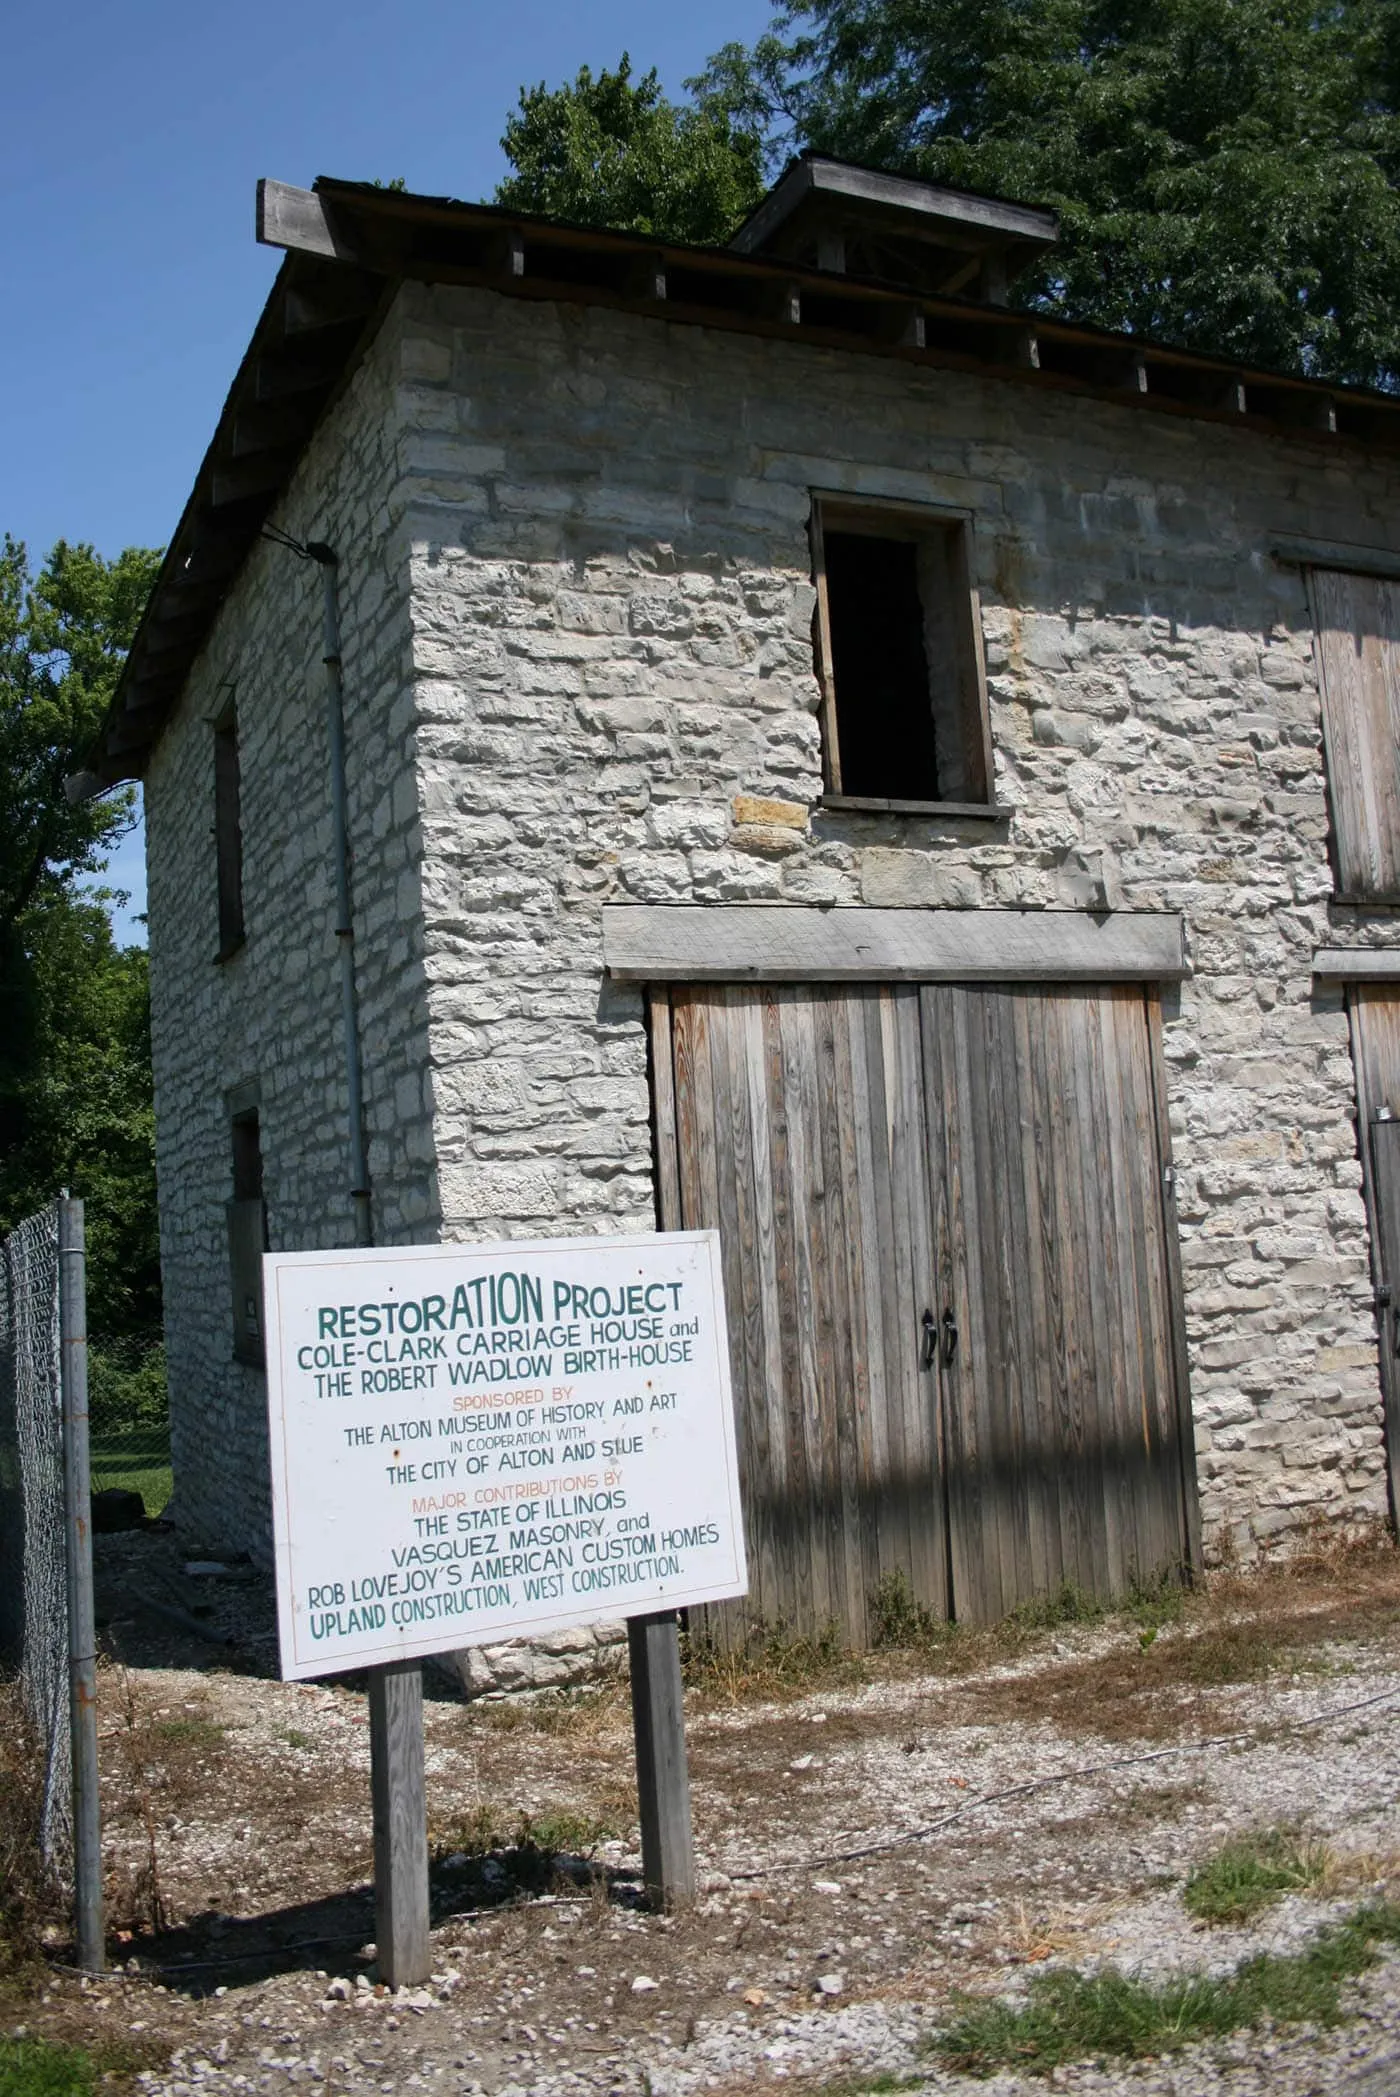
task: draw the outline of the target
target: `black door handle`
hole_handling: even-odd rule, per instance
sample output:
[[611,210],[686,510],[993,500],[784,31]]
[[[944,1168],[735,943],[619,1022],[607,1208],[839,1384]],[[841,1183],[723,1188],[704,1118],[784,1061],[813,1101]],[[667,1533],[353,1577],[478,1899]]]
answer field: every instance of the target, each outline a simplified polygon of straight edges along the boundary
[[926,1308],[922,1314],[923,1348],[921,1367],[925,1371],[931,1369],[934,1365],[937,1347],[937,1330],[935,1318],[931,1310]]
[[942,1315],[943,1343],[942,1352],[944,1365],[951,1365],[957,1353],[959,1338],[958,1326],[952,1308],[947,1308]]

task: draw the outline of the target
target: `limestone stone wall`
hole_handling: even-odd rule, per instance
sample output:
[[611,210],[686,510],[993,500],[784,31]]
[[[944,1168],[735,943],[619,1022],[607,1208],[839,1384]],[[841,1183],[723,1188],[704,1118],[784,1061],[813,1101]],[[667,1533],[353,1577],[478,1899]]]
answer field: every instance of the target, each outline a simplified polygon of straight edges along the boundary
[[[1317,1514],[1364,1516],[1384,1510],[1383,1447],[1347,1023],[1340,995],[1312,989],[1314,946],[1400,938],[1390,925],[1331,907],[1317,685],[1303,581],[1268,555],[1279,531],[1382,545],[1400,540],[1394,471],[1304,436],[1284,440],[989,379],[455,288],[411,287],[398,302],[401,498],[411,548],[413,665],[423,856],[424,964],[439,1200],[448,1235],[649,1227],[654,1219],[642,999],[602,976],[599,906],[614,900],[1175,909],[1187,918],[1193,976],[1165,1005],[1203,1516],[1212,1545],[1273,1539]],[[950,505],[972,512],[1002,822],[822,813],[806,520],[813,488]]]
[[[274,1250],[351,1242],[347,1118],[336,944],[318,570],[277,546],[259,543],[224,606],[174,719],[158,745],[145,789],[162,1252],[178,1517],[193,1538],[267,1559],[270,1548],[265,1384],[261,1372],[233,1362],[225,1204],[232,1194],[228,1092],[257,1087],[270,1237]],[[376,1235],[385,1242],[436,1236],[431,1124],[424,1088],[426,1044],[405,540],[392,500],[398,470],[394,414],[398,332],[391,327],[315,439],[272,522],[299,539],[323,538],[339,551],[357,950]],[[235,695],[240,739],[245,947],[217,963],[212,720]]]

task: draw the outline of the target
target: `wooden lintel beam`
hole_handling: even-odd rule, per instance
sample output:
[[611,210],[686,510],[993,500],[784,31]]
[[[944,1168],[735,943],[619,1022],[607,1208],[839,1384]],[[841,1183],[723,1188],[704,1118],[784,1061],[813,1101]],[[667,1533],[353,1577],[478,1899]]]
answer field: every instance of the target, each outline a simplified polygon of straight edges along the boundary
[[795,905],[606,905],[603,911],[604,965],[616,980],[640,982],[680,981],[995,980],[1178,980],[1188,974],[1182,918],[1175,913],[1087,913],[1005,909],[914,911],[851,906],[834,909]]

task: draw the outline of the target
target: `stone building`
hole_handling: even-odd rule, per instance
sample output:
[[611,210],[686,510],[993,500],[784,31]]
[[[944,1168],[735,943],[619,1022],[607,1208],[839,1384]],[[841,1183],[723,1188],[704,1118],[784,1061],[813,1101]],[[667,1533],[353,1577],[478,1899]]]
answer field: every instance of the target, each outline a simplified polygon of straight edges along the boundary
[[722,1233],[756,1611],[863,1634],[869,1592],[893,1571],[932,1606],[985,1615],[1066,1577],[1104,1589],[1225,1547],[1248,1551],[1316,1520],[1385,1516],[1395,1441],[1400,1012],[1400,402],[1256,372],[1012,310],[1004,285],[1055,230],[1051,214],[800,161],[725,252],[677,249],[349,183],[260,190],[260,235],[287,250],[171,547],[94,761],[101,780],[144,779],[161,1213],[178,1511],[211,1544],[269,1548],[256,1253],[353,1240],[322,580],[338,600],[353,961],[363,1072],[363,1185],[376,1243],[716,1224]]

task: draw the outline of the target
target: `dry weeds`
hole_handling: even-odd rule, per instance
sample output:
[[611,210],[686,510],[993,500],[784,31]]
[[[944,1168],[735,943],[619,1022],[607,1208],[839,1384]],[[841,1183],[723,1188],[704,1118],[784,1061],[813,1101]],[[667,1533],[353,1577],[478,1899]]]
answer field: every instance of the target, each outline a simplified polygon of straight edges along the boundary
[[[1325,1549],[1315,1546],[1254,1573],[1222,1572],[1185,1598],[1180,1621],[1147,1639],[1125,1624],[1107,1649],[1020,1673],[986,1677],[963,1694],[956,1708],[964,1721],[1049,1721],[1066,1734],[1113,1740],[1149,1740],[1214,1729],[1222,1720],[1218,1692],[1280,1674],[1335,1669],[1346,1664],[1347,1643],[1380,1637],[1400,1625],[1400,1551],[1372,1534]],[[992,1627],[983,1650],[990,1664],[999,1627]]]

